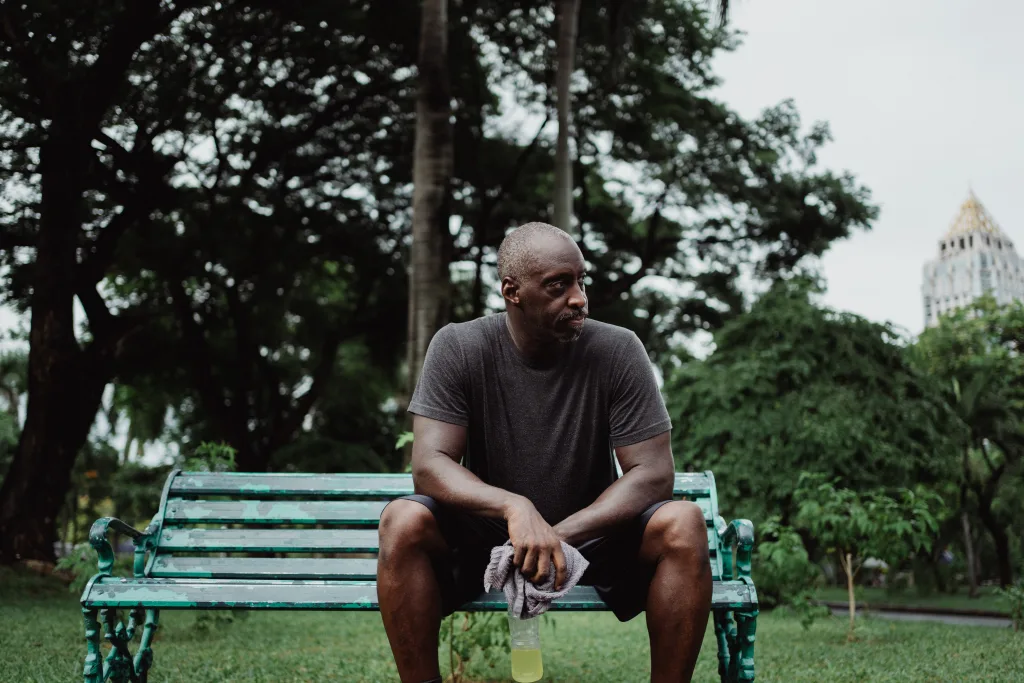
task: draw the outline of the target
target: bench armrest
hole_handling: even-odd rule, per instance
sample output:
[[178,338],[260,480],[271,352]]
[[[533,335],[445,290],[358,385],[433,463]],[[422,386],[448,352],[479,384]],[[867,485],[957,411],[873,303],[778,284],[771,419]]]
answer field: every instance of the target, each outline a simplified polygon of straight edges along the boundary
[[135,576],[142,576],[144,571],[146,552],[154,548],[159,525],[151,524],[145,531],[140,531],[117,518],[109,517],[97,519],[93,524],[89,533],[89,543],[97,551],[99,574],[111,575],[115,557],[115,553],[107,537],[110,529],[131,536],[135,549],[133,572]]
[[[728,580],[751,577],[751,561],[754,544],[754,525],[750,520],[739,519],[726,523],[720,515],[715,518],[715,526],[719,539],[719,551],[722,555],[723,563],[723,579]],[[735,577],[733,565],[735,555]]]

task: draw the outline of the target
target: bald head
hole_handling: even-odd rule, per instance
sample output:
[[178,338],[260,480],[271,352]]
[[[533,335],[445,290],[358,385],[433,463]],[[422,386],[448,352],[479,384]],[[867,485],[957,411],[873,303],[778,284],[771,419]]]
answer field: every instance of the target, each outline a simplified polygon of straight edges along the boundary
[[535,258],[544,248],[546,243],[558,240],[563,240],[575,245],[575,241],[564,231],[554,226],[539,222],[531,222],[516,228],[505,237],[498,250],[498,276],[499,280],[509,277],[521,282],[530,272],[535,265]]

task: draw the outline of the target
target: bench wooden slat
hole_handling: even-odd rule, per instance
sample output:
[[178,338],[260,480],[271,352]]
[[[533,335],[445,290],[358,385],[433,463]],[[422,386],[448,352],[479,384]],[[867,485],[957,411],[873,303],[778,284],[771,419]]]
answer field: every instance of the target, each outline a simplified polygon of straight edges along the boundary
[[[378,610],[375,582],[292,581],[269,581],[216,579],[198,580],[101,577],[91,585],[82,599],[83,606],[97,608],[128,608],[137,606],[166,609],[230,609],[234,608],[296,610]],[[741,581],[715,582],[713,593],[713,609],[745,609],[756,605],[757,599],[753,586]],[[552,610],[606,610],[606,606],[592,587],[578,586],[552,605]],[[496,591],[480,597],[466,608],[475,611],[499,611],[507,608],[503,593]]]
[[342,530],[324,529],[221,529],[169,528],[160,535],[160,551],[181,551],[192,550],[208,552],[308,552],[375,553],[378,548],[378,533],[376,529],[371,530],[349,529]]
[[276,500],[270,501],[248,500],[225,501],[185,500],[170,500],[164,518],[166,522],[173,524],[202,523],[231,523],[272,525],[281,524],[339,524],[377,526],[383,509],[388,501],[294,501]]
[[[186,472],[173,478],[169,492],[172,497],[221,496],[291,497],[310,496],[337,499],[370,498],[390,498],[413,493],[411,474],[306,474],[200,473]],[[710,496],[710,479],[704,473],[676,473],[674,495],[693,498]]]
[[303,579],[373,581],[376,577],[376,560],[359,558],[258,558],[240,557],[180,556],[161,555],[157,557],[150,573],[151,577],[193,578]]
[[[359,558],[262,558],[238,557],[182,556],[160,555],[156,559],[149,575],[155,578],[189,578],[193,579],[216,578],[283,579],[293,580],[310,579],[367,581],[376,579],[376,560]],[[717,581],[720,577],[716,572],[713,578]]]
[[[273,529],[251,528],[217,529],[182,528],[169,528],[162,531],[158,548],[161,552],[184,551],[219,552],[273,552],[292,553],[315,552],[357,553],[375,553],[378,548],[378,530],[348,529]],[[708,535],[709,550],[713,556],[717,555],[717,535],[714,530],[709,528]]]
[[[388,501],[337,501],[253,500],[214,501],[177,499],[168,501],[164,519],[169,525],[234,523],[255,525],[300,524],[340,524],[364,526],[377,526],[381,513]],[[711,499],[704,497],[694,501],[700,506],[709,525],[713,523]]]

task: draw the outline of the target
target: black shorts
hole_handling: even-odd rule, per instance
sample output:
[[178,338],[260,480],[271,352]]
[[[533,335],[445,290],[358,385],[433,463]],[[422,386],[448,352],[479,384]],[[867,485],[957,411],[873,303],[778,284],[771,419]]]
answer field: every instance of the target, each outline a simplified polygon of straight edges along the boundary
[[[477,598],[483,591],[483,576],[490,558],[491,549],[510,540],[505,520],[477,516],[446,508],[428,496],[413,494],[399,498],[419,502],[431,511],[451,552],[450,556],[434,561],[434,567],[441,587],[442,613],[447,616]],[[577,548],[590,564],[578,584],[592,586],[620,621],[628,621],[645,610],[648,589],[654,573],[654,565],[640,562],[639,555],[644,529],[655,511],[668,501],[661,501],[651,506],[640,515],[610,535],[583,542]]]

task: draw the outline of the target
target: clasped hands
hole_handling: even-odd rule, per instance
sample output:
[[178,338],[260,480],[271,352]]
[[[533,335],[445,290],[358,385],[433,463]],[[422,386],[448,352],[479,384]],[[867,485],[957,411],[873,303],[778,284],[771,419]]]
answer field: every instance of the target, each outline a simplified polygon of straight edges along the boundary
[[555,570],[555,590],[560,590],[566,580],[566,560],[561,547],[562,537],[541,515],[528,499],[520,498],[510,505],[506,515],[509,536],[514,550],[513,562],[523,576],[533,584],[538,585],[545,580],[553,563]]

